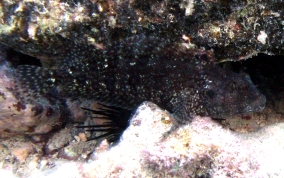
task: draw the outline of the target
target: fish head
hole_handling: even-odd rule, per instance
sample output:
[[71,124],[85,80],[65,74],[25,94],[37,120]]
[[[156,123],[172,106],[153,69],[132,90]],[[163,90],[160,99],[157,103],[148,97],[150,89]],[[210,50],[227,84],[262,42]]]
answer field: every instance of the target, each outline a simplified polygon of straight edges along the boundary
[[204,106],[209,116],[217,118],[232,116],[234,115],[260,111],[265,108],[266,98],[256,87],[253,83],[248,75],[244,73],[239,74],[229,71],[222,69],[217,71],[211,70],[209,75],[205,80],[205,84],[203,94],[203,98]]

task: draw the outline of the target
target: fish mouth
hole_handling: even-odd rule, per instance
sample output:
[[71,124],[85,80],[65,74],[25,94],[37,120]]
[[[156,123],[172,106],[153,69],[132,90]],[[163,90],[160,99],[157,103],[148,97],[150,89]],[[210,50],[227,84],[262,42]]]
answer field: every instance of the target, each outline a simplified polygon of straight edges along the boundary
[[245,109],[246,112],[256,112],[261,111],[265,108],[266,104],[266,98],[265,96],[261,94],[258,98],[249,104]]

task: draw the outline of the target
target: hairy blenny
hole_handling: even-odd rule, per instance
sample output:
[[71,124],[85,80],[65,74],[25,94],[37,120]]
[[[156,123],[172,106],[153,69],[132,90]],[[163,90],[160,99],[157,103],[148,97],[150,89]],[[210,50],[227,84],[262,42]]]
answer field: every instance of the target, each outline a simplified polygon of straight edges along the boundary
[[[57,90],[60,95],[66,97],[92,99],[110,106],[118,107],[129,111],[133,110],[144,101],[151,101],[163,108],[173,113],[179,120],[189,119],[196,115],[205,116],[209,116],[217,118],[262,110],[265,106],[266,99],[256,88],[248,76],[244,74],[238,74],[222,68],[214,63],[214,60],[210,52],[203,50],[199,50],[187,49],[178,43],[166,38],[142,35],[136,35],[103,47],[105,49],[95,49],[95,47],[75,45],[70,47],[70,52],[65,56],[63,60],[58,61],[57,69],[48,69],[35,66],[22,65],[18,67],[18,88],[23,92],[28,92],[35,96],[41,94],[47,93],[52,90]],[[111,124],[121,122],[111,120]]]

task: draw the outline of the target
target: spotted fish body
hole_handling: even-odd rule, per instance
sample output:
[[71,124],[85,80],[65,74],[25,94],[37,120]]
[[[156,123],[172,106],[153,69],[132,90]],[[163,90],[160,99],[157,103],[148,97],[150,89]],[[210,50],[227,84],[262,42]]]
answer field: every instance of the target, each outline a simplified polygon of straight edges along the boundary
[[93,99],[106,104],[132,110],[144,101],[151,101],[163,108],[174,113],[179,119],[189,119],[196,115],[216,117],[223,117],[250,112],[259,111],[264,108],[266,99],[255,87],[248,76],[241,74],[237,74],[222,68],[214,64],[212,56],[210,52],[201,50],[190,50],[168,39],[142,35],[136,35],[136,36],[105,46],[103,50],[91,48],[90,46],[79,46],[75,45],[70,47],[70,51],[58,65],[57,69],[49,69],[33,66],[22,66],[18,67],[19,73],[18,85],[21,90],[32,92],[34,96],[50,92],[52,90],[57,90],[60,96],[76,98],[80,98]]

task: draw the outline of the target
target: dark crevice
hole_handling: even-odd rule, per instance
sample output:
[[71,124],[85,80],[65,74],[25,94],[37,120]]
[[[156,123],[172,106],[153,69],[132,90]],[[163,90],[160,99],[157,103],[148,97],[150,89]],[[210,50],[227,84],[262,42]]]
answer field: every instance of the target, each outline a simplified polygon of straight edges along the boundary
[[6,50],[7,61],[8,61],[13,65],[11,66],[16,67],[20,65],[34,65],[42,67],[41,61],[40,60],[36,58],[22,53],[15,50],[11,48],[10,48]]
[[284,92],[284,56],[273,56],[260,53],[260,54],[249,59],[238,62],[231,62],[230,64],[232,70],[236,72],[244,72],[248,74],[253,82],[261,92],[269,98],[282,92]]

